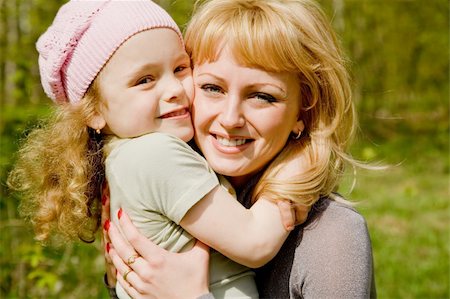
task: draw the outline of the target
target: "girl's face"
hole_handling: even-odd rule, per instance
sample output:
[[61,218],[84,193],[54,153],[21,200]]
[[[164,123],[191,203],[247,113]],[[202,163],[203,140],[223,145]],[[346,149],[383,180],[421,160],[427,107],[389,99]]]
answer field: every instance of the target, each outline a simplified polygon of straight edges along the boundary
[[100,94],[104,102],[100,113],[106,123],[104,132],[116,135],[120,137],[134,137],[153,132],[162,132],[174,135],[185,141],[191,140],[193,133],[193,129],[189,109],[190,102],[193,96],[193,85],[190,60],[181,43],[177,34],[171,29],[152,29],[136,34],[125,42],[114,54],[99,75]]
[[300,86],[296,75],[289,73],[272,73],[256,68],[250,68],[238,64],[230,53],[229,48],[224,48],[215,62],[198,65],[194,66],[195,97],[193,105],[193,117],[195,132],[195,140],[208,162],[215,171],[228,177],[235,187],[241,186],[254,174],[260,170],[278,154],[286,143],[292,130],[298,126],[298,117],[300,105]]

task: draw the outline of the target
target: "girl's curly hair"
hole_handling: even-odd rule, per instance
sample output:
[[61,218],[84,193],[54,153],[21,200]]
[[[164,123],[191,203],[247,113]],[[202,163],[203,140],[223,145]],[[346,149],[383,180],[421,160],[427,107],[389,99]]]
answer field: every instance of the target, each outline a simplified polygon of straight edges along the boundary
[[56,106],[48,119],[28,134],[18,153],[18,159],[8,178],[8,187],[20,193],[22,199],[19,208],[21,215],[31,221],[36,233],[36,240],[47,241],[54,231],[65,240],[78,238],[86,242],[93,242],[100,223],[101,207],[99,199],[100,188],[104,175],[104,170],[102,152],[102,137],[91,128],[87,127],[88,120],[94,116],[100,101],[95,80],[79,104],[63,104]]

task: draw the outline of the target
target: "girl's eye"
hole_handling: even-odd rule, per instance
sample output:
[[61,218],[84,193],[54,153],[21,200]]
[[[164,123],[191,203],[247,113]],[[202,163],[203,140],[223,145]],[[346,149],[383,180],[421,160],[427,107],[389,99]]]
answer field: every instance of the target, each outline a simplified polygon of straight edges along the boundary
[[201,89],[206,92],[211,93],[219,93],[223,92],[221,87],[218,86],[214,84],[203,84],[202,86],[201,84]]
[[250,96],[251,98],[255,98],[261,101],[267,102],[270,103],[276,102],[278,100],[273,96],[271,95],[266,93],[262,93],[258,92],[259,93],[255,93]]
[[150,83],[154,81],[154,78],[150,76],[145,76],[147,77],[144,77],[138,80],[137,84],[135,85],[139,85],[146,84]]

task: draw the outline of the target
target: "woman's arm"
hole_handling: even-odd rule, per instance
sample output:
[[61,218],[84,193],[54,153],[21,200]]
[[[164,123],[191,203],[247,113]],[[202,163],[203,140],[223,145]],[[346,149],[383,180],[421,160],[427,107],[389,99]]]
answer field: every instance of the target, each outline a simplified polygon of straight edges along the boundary
[[[139,233],[132,223],[124,211],[119,220],[123,233],[127,239],[125,240],[115,225],[111,223],[108,230],[113,245],[108,253],[117,269],[117,278],[128,294],[134,298],[213,298],[211,294],[208,295],[208,277],[209,251],[208,247],[200,242],[197,242],[191,250],[181,253],[174,253],[167,251],[156,245]],[[134,256],[136,253],[140,256],[132,262],[128,263],[130,257]],[[131,267],[132,271],[126,277],[126,282],[123,276]]]

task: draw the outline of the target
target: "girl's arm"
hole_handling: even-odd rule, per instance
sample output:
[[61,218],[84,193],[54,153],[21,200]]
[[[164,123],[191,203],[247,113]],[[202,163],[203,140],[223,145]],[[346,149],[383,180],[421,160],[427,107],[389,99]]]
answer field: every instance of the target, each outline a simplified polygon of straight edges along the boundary
[[[163,213],[166,217],[179,224],[193,236],[233,260],[249,267],[258,267],[268,262],[277,252],[288,235],[288,231],[283,226],[278,207],[276,202],[261,198],[250,210],[245,208],[230,194],[223,188],[219,186],[217,178],[207,167],[205,160],[180,140],[166,134],[149,134],[123,143],[117,150],[110,155],[109,166],[111,177],[114,181],[111,186],[115,188],[117,196],[126,192],[121,200],[136,210],[151,210]],[[154,200],[144,200],[145,196]],[[141,218],[146,216],[142,213]]]
[[[190,209],[181,220],[180,225],[198,239],[238,263],[254,268],[264,265],[274,257],[281,247],[295,223],[299,224],[305,221],[310,208],[299,205],[291,209],[288,200],[259,198],[250,209],[246,209],[232,197],[224,188],[216,187]],[[287,160],[274,179],[288,180],[303,171],[310,164],[303,156]],[[290,228],[286,229],[284,224],[289,217],[290,223]]]
[[180,225],[196,238],[233,260],[248,267],[255,268],[262,266],[274,257],[290,232],[283,226],[277,202],[263,198],[259,199],[249,210],[245,208],[223,188],[218,186],[210,192],[190,209],[181,220]]

